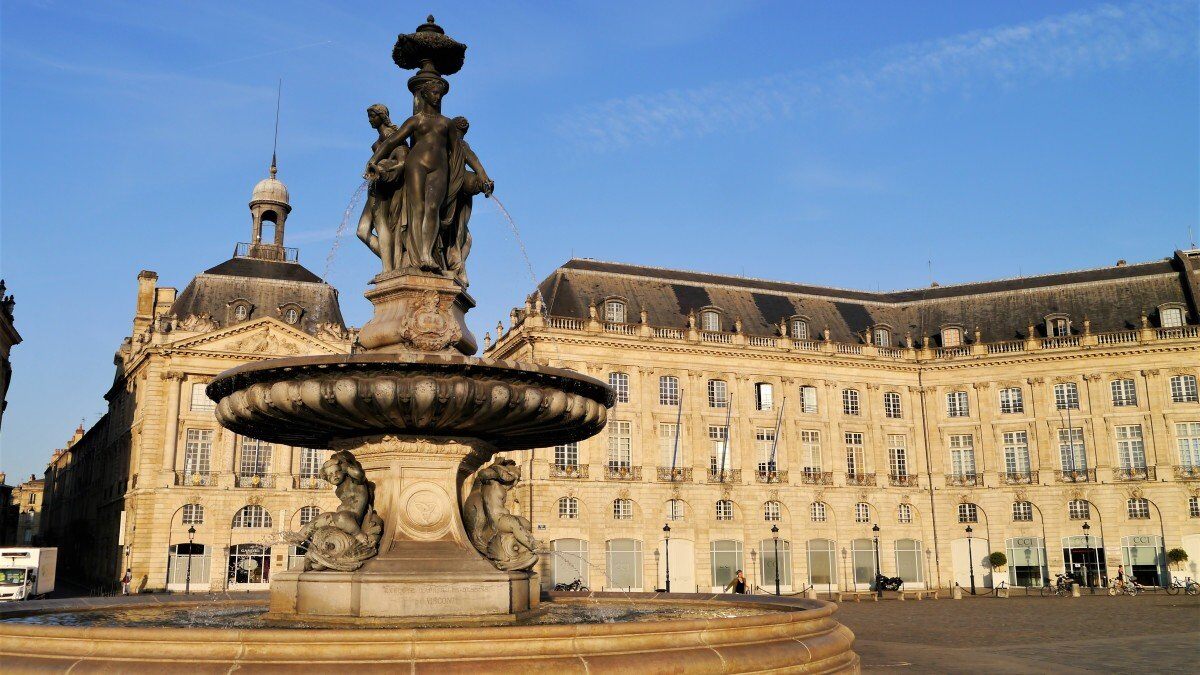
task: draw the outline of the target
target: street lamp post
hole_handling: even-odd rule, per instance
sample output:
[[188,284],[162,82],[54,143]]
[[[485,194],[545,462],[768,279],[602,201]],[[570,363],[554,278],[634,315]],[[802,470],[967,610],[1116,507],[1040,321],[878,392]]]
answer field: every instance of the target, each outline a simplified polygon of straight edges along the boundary
[[668,524],[665,524],[663,528],[665,543],[664,542],[665,556],[665,589],[667,593],[671,593],[670,566],[669,549],[670,533],[671,529]]
[[[1091,572],[1089,565],[1090,561],[1085,557],[1084,564],[1084,582],[1089,588],[1093,588],[1090,580]],[[1082,526],[1085,538],[1085,548],[1091,551],[1092,549],[1090,542],[1090,524],[1085,521]],[[1097,563],[1097,568],[1099,567]]]
[[874,544],[876,573],[876,591],[882,598],[882,589],[879,584],[879,578],[881,575],[879,545],[879,536],[880,529],[877,523],[872,526]]
[[973,564],[973,558],[972,537],[973,529],[969,524],[965,529],[968,539],[968,555],[970,579],[971,594],[976,595],[976,585]]
[[[852,583],[848,575],[847,570],[847,557],[848,553],[847,549],[843,547],[841,550],[841,554],[843,561],[843,576],[848,584]],[[850,590],[854,590],[854,585],[847,586]]]
[[774,542],[774,551],[775,555],[774,562],[774,566],[775,588],[777,596],[781,595],[780,582],[780,573],[779,568],[780,564],[779,557],[779,541],[778,534],[779,530],[777,526],[773,524],[771,530]]
[[196,531],[195,527],[191,526],[188,530],[189,539],[189,543],[185,582],[185,594],[190,594],[190,581],[192,561],[194,538]]

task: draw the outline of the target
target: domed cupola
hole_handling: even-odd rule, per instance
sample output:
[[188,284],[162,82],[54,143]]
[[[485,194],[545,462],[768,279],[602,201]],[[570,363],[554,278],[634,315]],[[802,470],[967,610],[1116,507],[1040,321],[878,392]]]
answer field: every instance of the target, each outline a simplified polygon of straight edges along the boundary
[[[254,186],[249,204],[252,216],[252,239],[249,253],[251,257],[270,259],[282,259],[284,251],[283,247],[284,241],[285,221],[291,210],[287,186],[276,178],[277,168],[273,157],[269,177],[260,181]],[[267,243],[263,243],[263,222],[271,223],[273,228],[273,236],[269,238]]]

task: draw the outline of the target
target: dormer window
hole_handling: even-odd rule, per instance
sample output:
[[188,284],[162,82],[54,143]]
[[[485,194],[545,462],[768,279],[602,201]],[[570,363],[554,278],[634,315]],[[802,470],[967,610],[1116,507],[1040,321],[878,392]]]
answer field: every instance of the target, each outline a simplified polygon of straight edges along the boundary
[[700,319],[701,329],[705,331],[717,332],[721,330],[721,325],[720,314],[714,310],[705,310],[700,313]]
[[627,323],[627,311],[625,302],[617,299],[611,299],[604,302],[604,321],[612,323]]
[[808,323],[805,319],[799,318],[793,318],[790,322],[790,336],[795,339],[801,340],[805,340],[809,339]]
[[942,347],[954,347],[963,345],[963,332],[961,328],[957,327],[947,327],[942,329],[941,336]]
[[891,347],[891,332],[889,328],[885,327],[875,327],[873,332],[874,338],[874,345],[877,347]]
[[233,322],[239,322],[247,320],[251,317],[253,310],[253,305],[244,299],[239,299],[229,303],[230,316]]
[[289,303],[279,307],[280,318],[286,323],[293,326],[298,324],[303,314],[304,310],[300,306],[293,303]]
[[1046,333],[1048,337],[1068,337],[1071,333],[1070,319],[1068,315],[1062,314],[1055,314],[1046,317]]
[[1167,328],[1180,327],[1184,325],[1184,309],[1182,305],[1172,304],[1160,306],[1158,312],[1159,313],[1160,327]]

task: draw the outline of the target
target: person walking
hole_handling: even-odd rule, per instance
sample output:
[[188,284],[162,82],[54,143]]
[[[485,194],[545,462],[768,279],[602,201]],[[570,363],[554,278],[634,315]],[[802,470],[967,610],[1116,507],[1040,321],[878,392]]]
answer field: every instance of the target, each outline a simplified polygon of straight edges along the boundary
[[732,587],[732,592],[736,594],[745,594],[747,591],[747,582],[742,570],[738,569],[733,579],[726,585],[724,590],[729,591]]
[[127,568],[120,581],[122,589],[122,595],[130,595],[130,591],[132,579],[131,569]]
[[1123,589],[1125,582],[1125,574],[1123,565],[1119,565],[1116,576],[1116,581],[1115,586],[1119,589]]

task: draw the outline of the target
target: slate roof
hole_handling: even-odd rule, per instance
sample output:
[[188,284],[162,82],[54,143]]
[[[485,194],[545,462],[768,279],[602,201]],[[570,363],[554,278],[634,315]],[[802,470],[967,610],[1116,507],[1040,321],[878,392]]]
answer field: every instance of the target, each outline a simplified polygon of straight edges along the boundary
[[1156,323],[1158,306],[1168,303],[1184,303],[1194,324],[1199,314],[1196,305],[1200,250],[1179,252],[1167,260],[1037,276],[887,292],[872,292],[572,258],[539,284],[550,315],[588,318],[588,307],[615,296],[626,299],[631,322],[644,309],[652,326],[686,327],[688,312],[711,306],[724,312],[726,330],[739,317],[747,335],[776,335],[780,319],[795,316],[807,317],[812,335],[828,328],[834,341],[859,343],[862,334],[878,324],[890,327],[897,339],[910,331],[915,338],[937,336],[944,325],[960,325],[970,334],[978,326],[984,341],[990,342],[1027,337],[1030,322],[1042,336],[1046,316],[1057,312],[1071,316],[1073,332],[1080,333],[1084,316],[1090,319],[1092,332],[1116,331],[1140,326],[1143,311]]

